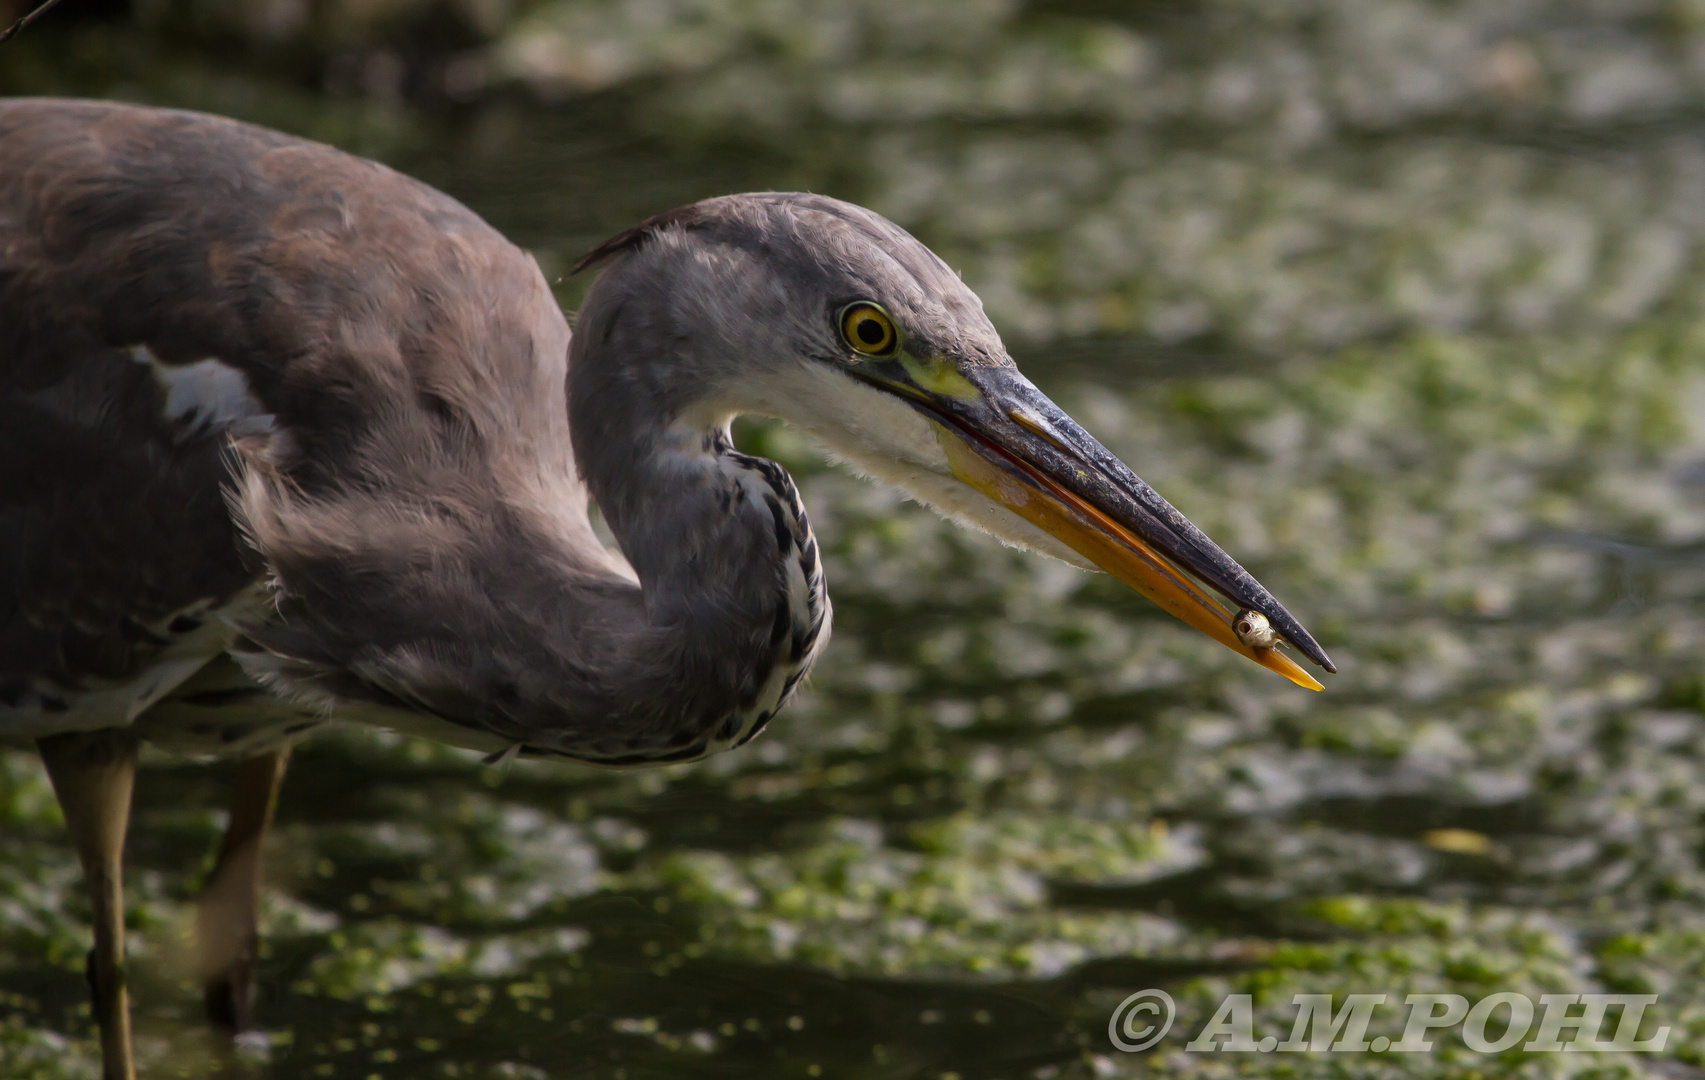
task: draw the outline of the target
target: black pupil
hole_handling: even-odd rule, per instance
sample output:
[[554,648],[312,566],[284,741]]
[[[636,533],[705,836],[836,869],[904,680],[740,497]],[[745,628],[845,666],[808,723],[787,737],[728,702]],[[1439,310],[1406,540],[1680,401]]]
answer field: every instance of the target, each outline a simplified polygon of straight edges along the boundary
[[855,332],[860,341],[867,345],[874,346],[878,345],[884,341],[887,335],[885,330],[875,317],[866,316],[859,320]]

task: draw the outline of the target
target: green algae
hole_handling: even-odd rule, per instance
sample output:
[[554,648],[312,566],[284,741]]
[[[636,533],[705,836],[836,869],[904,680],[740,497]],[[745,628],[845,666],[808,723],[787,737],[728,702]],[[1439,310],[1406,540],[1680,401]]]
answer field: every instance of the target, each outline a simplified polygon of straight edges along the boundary
[[779,852],[736,857],[709,851],[671,853],[635,875],[695,907],[702,940],[715,953],[776,962],[801,962],[833,971],[899,975],[1054,976],[1092,957],[1176,955],[1186,935],[1175,922],[1143,913],[1082,913],[1056,910],[1049,903],[1048,881],[1054,877],[1097,883],[1139,881],[1187,868],[1194,852],[1149,826],[1102,827],[1010,817],[972,821],[963,815],[929,822],[912,830],[908,849],[886,846],[879,822],[832,818]]

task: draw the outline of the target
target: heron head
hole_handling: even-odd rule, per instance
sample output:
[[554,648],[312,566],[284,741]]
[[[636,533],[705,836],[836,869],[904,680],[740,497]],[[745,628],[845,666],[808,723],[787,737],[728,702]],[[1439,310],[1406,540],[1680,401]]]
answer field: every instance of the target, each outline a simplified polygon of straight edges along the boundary
[[[576,327],[576,366],[601,341],[620,354],[626,384],[647,386],[678,420],[694,426],[723,426],[738,413],[776,416],[816,435],[842,460],[954,518],[1017,545],[1110,573],[1201,632],[1305,687],[1322,686],[1273,644],[1280,638],[1329,672],[1335,668],[1317,643],[1262,585],[1018,372],[977,297],[942,260],[902,229],[870,210],[819,195],[767,193],[716,198],[658,216],[594,249],[580,266],[616,259],[593,287]],[[1237,632],[1237,616],[1258,611],[1271,630],[1262,643]]]

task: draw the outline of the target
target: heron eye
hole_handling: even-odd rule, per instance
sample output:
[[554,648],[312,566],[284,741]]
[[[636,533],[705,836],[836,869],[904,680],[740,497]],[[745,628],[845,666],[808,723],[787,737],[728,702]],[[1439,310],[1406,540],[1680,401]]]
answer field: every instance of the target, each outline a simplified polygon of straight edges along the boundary
[[880,355],[890,352],[897,343],[898,335],[893,323],[885,313],[871,304],[859,303],[848,306],[841,316],[841,330],[848,345],[858,352],[869,355]]

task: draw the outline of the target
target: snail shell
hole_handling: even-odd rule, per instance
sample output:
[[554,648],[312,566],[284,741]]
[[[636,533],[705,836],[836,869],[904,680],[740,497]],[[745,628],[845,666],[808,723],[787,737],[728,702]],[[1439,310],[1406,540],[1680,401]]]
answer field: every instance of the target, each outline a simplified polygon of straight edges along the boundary
[[1238,612],[1233,621],[1233,629],[1239,639],[1245,644],[1253,648],[1272,648],[1280,639],[1278,633],[1274,630],[1265,616],[1261,612],[1245,609]]

